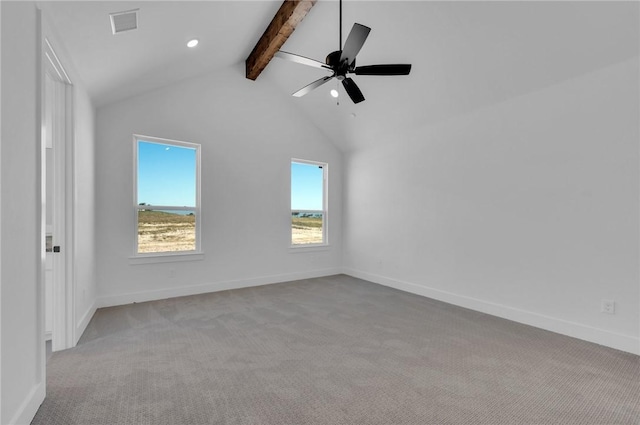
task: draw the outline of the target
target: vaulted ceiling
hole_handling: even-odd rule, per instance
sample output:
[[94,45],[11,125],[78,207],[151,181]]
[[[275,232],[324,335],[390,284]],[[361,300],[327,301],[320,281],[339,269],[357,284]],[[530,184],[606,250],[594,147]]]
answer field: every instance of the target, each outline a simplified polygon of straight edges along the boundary
[[[528,93],[624,60],[638,56],[638,14],[620,13],[624,3],[600,2],[484,2],[378,1],[344,0],[343,33],[345,38],[355,21],[373,29],[358,57],[358,65],[385,63],[413,63],[410,76],[394,77],[354,76],[366,99],[356,106],[347,98],[342,88],[338,106],[328,91],[337,86],[332,82],[302,98],[289,98],[307,117],[344,151],[365,145],[373,136],[398,131],[405,127],[440,122],[485,106]],[[97,107],[189,78],[236,66],[238,78],[244,78],[244,62],[283,1],[271,1],[167,1],[105,2],[95,1],[43,2],[39,5],[49,17]],[[338,49],[338,1],[319,0],[283,46],[284,50],[323,61],[327,54]],[[273,60],[254,84],[271,84],[284,96],[325,75],[324,71],[277,59]],[[139,30],[111,35],[108,13],[140,8]],[[193,37],[201,39],[198,48],[188,49],[185,43]]]

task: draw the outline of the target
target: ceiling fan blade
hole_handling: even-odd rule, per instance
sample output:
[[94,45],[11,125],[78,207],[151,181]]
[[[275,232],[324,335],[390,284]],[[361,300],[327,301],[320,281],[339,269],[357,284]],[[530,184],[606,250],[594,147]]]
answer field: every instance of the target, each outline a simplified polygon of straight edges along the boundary
[[341,64],[346,59],[351,66],[356,56],[362,47],[368,36],[371,29],[363,25],[356,23],[355,22],[348,36],[342,51],[340,59]]
[[277,51],[275,57],[282,59],[287,60],[312,67],[332,70],[329,66],[324,63],[306,57],[291,53],[282,51]]
[[355,104],[359,103],[365,100],[364,96],[355,82],[350,78],[345,78],[342,83],[347,93],[352,100]]
[[322,78],[321,78],[309,84],[296,92],[292,94],[292,96],[297,97],[301,97],[305,95],[324,84],[335,77],[331,76],[327,76]]
[[353,72],[357,75],[374,75],[379,76],[402,75],[408,75],[411,70],[411,64],[385,64],[381,65],[376,65],[362,66],[356,67]]

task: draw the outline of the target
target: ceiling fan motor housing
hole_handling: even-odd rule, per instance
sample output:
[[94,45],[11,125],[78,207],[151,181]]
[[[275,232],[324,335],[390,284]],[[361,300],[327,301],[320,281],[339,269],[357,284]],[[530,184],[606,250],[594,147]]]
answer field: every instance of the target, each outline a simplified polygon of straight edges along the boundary
[[355,68],[355,59],[349,64],[345,59],[341,64],[340,59],[342,54],[342,50],[332,52],[327,56],[325,61],[328,66],[334,71],[335,75],[338,80],[343,80],[346,76],[347,72],[352,72]]

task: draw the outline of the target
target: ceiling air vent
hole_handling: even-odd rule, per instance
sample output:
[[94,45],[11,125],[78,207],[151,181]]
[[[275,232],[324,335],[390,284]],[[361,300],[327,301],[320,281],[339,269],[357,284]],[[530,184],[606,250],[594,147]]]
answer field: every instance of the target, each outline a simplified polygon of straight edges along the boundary
[[112,32],[114,35],[123,32],[137,29],[138,15],[139,9],[130,10],[121,12],[110,13],[110,17]]

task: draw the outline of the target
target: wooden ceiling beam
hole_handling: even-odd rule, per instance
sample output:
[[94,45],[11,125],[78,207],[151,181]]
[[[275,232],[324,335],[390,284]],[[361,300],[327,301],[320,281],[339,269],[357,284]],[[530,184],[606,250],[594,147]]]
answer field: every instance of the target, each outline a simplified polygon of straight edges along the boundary
[[304,18],[317,0],[285,0],[279,9],[269,25],[246,60],[246,78],[254,80],[258,77],[291,34],[292,34],[296,27]]

